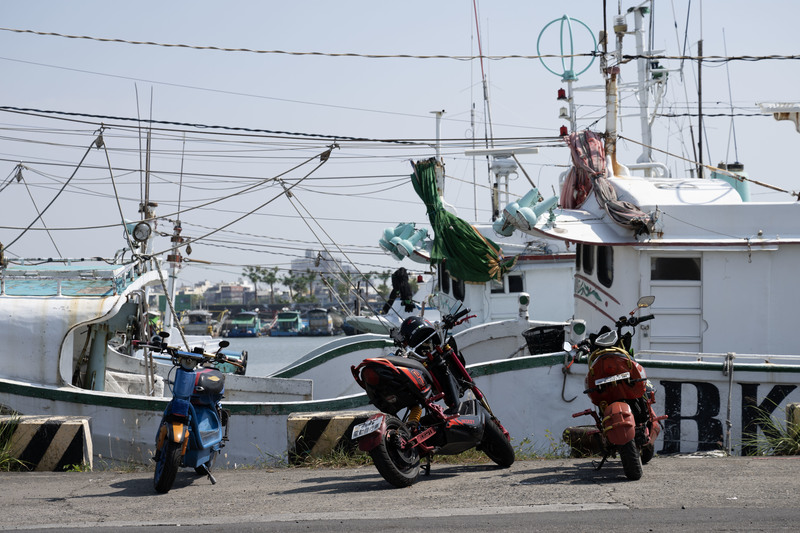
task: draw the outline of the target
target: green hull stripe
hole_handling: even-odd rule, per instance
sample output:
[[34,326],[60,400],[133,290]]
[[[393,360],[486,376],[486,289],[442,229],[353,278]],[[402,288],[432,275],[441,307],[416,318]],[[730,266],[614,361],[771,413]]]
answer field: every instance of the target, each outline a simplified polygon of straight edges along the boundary
[[[18,384],[0,381],[0,392],[19,396],[39,398],[47,400],[95,406],[117,408],[149,412],[161,414],[170,398],[157,398],[112,396],[95,394],[78,390],[55,389],[43,386]],[[261,415],[286,415],[297,412],[334,411],[365,407],[369,405],[366,393],[343,398],[306,402],[257,403],[249,402],[222,402],[225,408],[236,414]]]
[[366,349],[393,347],[393,342],[386,340],[379,339],[377,340],[362,341],[336,348],[319,356],[273,375],[270,377],[285,378],[292,378],[316,366],[346,354],[356,351]]
[[[49,387],[16,383],[0,380],[0,393],[39,398],[47,400],[161,413],[164,409],[170,398],[155,398],[105,395],[86,392],[79,389],[56,389]],[[266,403],[244,402],[223,402],[226,408],[237,414],[262,415],[286,415],[296,412],[313,412],[323,410],[335,411],[361,408],[370,405],[365,393],[342,398],[305,402],[284,402]],[[565,361],[562,353],[522,357],[473,365],[469,367],[470,374],[474,377],[486,376],[519,370],[562,365]],[[659,368],[675,370],[707,371],[722,374],[723,363],[690,362],[639,361],[646,368]],[[771,364],[734,364],[734,377],[736,372],[791,373],[796,374],[800,373],[800,366]],[[391,344],[386,341],[366,341],[357,348],[381,348]],[[347,353],[351,347],[343,347],[337,354]],[[286,377],[296,369],[291,369],[278,377]],[[585,366],[585,362],[576,362]]]

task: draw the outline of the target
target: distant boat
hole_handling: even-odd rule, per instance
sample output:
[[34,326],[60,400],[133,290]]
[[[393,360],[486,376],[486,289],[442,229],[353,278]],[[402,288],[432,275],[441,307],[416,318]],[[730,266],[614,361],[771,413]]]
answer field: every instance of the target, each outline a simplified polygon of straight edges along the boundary
[[234,315],[227,329],[222,335],[226,337],[256,337],[261,336],[261,323],[260,318],[257,312],[247,311],[243,311]]
[[276,322],[270,331],[270,336],[299,336],[303,328],[303,323],[300,311],[283,310],[278,313]]
[[333,319],[325,308],[316,308],[310,310],[307,315],[308,319],[308,327],[305,334],[311,336],[329,336],[334,334],[334,326]]
[[203,309],[186,310],[182,315],[180,323],[182,328],[187,335],[209,335],[213,337],[220,336],[222,327],[227,310],[221,312],[216,315],[210,311]]

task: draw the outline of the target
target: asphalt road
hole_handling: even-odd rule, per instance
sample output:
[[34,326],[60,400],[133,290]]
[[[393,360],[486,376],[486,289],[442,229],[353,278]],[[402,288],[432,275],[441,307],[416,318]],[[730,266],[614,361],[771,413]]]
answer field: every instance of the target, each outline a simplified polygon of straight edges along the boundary
[[473,531],[620,531],[764,531],[797,530],[800,519],[800,458],[702,457],[678,456],[653,458],[640,481],[626,481],[618,460],[610,460],[599,472],[588,459],[518,461],[509,469],[498,469],[491,465],[433,465],[431,476],[406,489],[393,489],[371,466],[348,469],[278,469],[223,470],[216,472],[217,485],[187,469],[180,472],[172,490],[164,496],[153,492],[151,472],[1,473],[0,483],[0,530],[90,530],[96,532],[128,530],[173,531],[191,526],[192,531],[376,531],[468,530]]

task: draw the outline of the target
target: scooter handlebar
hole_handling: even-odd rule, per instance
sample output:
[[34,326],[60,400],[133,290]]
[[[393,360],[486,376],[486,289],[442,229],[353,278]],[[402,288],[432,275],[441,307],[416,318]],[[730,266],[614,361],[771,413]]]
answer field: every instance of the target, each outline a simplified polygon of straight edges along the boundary
[[445,328],[449,330],[456,325],[472,317],[465,316],[470,312],[470,308],[465,308],[460,311],[454,314],[450,315],[445,315],[442,319],[443,324]]
[[209,354],[215,361],[227,363],[244,370],[244,365],[236,361],[232,360],[224,354],[220,352],[214,354]]
[[466,308],[461,311],[455,314],[453,317],[454,320],[457,320],[469,313],[470,309]]
[[651,320],[656,317],[652,314],[648,315],[647,315],[640,317],[631,317],[628,321],[628,325],[633,326],[635,326],[643,322],[645,322]]

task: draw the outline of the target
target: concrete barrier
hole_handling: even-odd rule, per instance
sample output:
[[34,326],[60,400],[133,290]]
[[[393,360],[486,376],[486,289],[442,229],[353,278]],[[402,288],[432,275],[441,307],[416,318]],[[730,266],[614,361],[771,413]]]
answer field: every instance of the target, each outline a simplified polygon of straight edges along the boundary
[[0,416],[0,425],[14,424],[13,431],[10,436],[9,447],[10,455],[25,463],[30,470],[41,471],[62,471],[67,467],[74,465],[93,467],[93,448],[88,418],[64,416],[58,417],[34,416]]
[[795,435],[800,434],[800,403],[788,403],[786,406],[787,429],[791,428]]
[[368,417],[378,412],[374,410],[367,411],[346,411],[303,413],[292,413],[287,418],[288,448],[288,459],[291,464],[301,463],[307,456],[318,457],[332,452],[337,449],[348,451],[354,450],[356,446],[350,438],[354,426],[365,421]]

